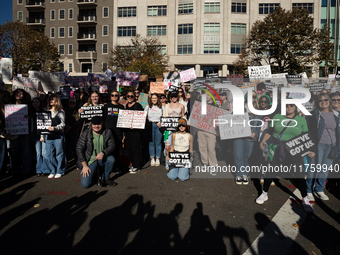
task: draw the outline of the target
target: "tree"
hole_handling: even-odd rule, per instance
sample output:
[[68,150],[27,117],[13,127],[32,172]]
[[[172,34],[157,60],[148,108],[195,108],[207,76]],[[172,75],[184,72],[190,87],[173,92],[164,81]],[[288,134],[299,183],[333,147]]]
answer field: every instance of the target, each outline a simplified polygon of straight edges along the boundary
[[160,75],[167,70],[169,58],[167,54],[162,54],[162,44],[157,38],[153,37],[147,37],[143,38],[142,36],[137,34],[137,35],[131,38],[131,43],[127,45],[117,45],[110,49],[110,54],[108,59],[108,63],[112,68],[113,72],[120,71],[129,71],[138,72],[142,75],[145,74],[151,77],[155,77],[156,75]]
[[15,75],[19,73],[28,73],[29,70],[49,72],[61,71],[62,64],[59,60],[60,56],[56,47],[42,32],[32,29],[27,25],[19,21],[13,22],[8,22],[0,26],[0,56],[14,59],[13,60],[13,74]]
[[254,23],[250,31],[250,34],[246,42],[246,47],[244,51],[235,63],[235,69],[242,73],[246,73],[247,69],[245,67],[249,65],[270,65],[276,68],[278,73],[287,72],[291,74],[301,73],[307,70],[307,66],[316,66],[321,64],[325,60],[327,68],[335,65],[332,54],[333,45],[330,41],[330,32],[326,23],[321,29],[313,28],[313,19],[306,9],[301,9],[295,8],[292,10],[286,10],[278,7],[274,12],[266,16],[263,21],[259,20]]

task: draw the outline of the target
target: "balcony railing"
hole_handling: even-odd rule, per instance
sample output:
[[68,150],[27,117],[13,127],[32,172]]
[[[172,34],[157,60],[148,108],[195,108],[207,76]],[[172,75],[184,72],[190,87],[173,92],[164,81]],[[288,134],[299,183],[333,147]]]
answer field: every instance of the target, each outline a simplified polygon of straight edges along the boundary
[[97,59],[97,52],[93,51],[77,51],[76,54],[76,58],[80,60],[81,59],[88,59],[92,60],[93,59]]
[[77,36],[77,40],[96,40],[96,34],[90,34],[78,33]]
[[45,8],[45,1],[38,1],[30,0],[26,0],[26,8]]
[[43,18],[32,18],[26,17],[26,24],[29,25],[45,25],[45,19]]
[[90,22],[94,22],[94,24],[97,20],[97,17],[95,16],[82,16],[78,15],[77,17],[77,21],[80,22],[85,22],[83,23],[87,22],[85,23]]
[[77,0],[77,4],[80,5],[97,5],[97,0]]

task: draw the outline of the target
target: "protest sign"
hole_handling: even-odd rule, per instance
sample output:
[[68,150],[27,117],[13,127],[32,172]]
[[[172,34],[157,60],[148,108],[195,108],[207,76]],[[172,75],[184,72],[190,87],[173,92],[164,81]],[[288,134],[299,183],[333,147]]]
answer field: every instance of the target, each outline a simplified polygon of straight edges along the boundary
[[81,113],[80,116],[81,119],[86,119],[90,121],[93,117],[98,116],[103,117],[103,106],[84,106],[80,108],[84,110],[85,111]]
[[290,92],[289,94],[289,98],[294,99],[301,99],[306,97],[307,96],[303,93],[295,92]]
[[192,164],[190,158],[190,153],[184,152],[170,152],[169,155],[170,158],[169,163],[170,168],[191,168]]
[[287,82],[286,75],[288,75],[288,73],[281,73],[277,74],[272,74],[272,78],[269,80],[277,85],[283,85],[285,87],[287,86]]
[[161,129],[164,130],[172,131],[176,131],[176,130],[178,126],[178,122],[180,118],[181,117],[161,117]]
[[[47,92],[50,91],[59,91],[59,87],[64,83],[64,72],[48,73],[36,71],[29,71],[29,78],[34,78],[38,79],[40,84],[37,86],[40,86],[41,84],[42,89]],[[39,88],[38,88],[39,90],[41,89]]]
[[[117,82],[113,81],[100,81],[100,85],[105,86],[106,86],[108,91],[107,92],[99,92],[102,93],[107,93],[116,89],[117,89]],[[100,89],[98,90],[100,91]]]
[[120,86],[138,86],[139,84],[139,72],[130,72],[119,71],[116,75],[116,81],[119,87]]
[[302,134],[289,140],[285,142],[285,147],[288,152],[293,159],[293,161],[300,159],[305,156],[310,152],[312,152],[315,146],[315,145],[312,140],[308,133],[302,133]]
[[322,83],[309,83],[311,84],[307,84],[307,86],[310,92],[314,92],[318,93],[320,92],[324,89],[324,85],[326,84]]
[[232,83],[232,85],[241,86],[243,85],[244,79],[244,75],[242,74],[230,74],[232,75],[227,75],[227,81],[231,81]]
[[81,88],[85,87],[86,83],[90,82],[89,81],[89,77],[87,76],[68,76],[69,83],[72,87]]
[[169,92],[178,91],[179,87],[178,86],[170,85],[169,90]]
[[172,72],[163,73],[164,80],[165,79],[178,80],[179,84],[181,81],[180,73],[176,71],[172,71]]
[[104,75],[108,78],[106,79],[111,80],[112,77],[115,77],[115,74],[109,69],[107,69],[104,73]]
[[5,107],[5,118],[6,130],[7,134],[14,135],[30,134],[29,133],[28,118],[24,117],[28,115],[28,106],[24,104],[6,104]]
[[100,85],[102,81],[111,81],[111,78],[109,78],[104,74],[100,74],[88,73],[89,81],[92,85]]
[[249,117],[248,113],[246,113],[242,115],[226,115],[218,116],[219,122],[219,128],[221,140],[232,139],[236,138],[249,137],[251,134],[251,129],[248,123],[249,121]]
[[151,82],[150,85],[150,91],[151,93],[164,94],[164,83],[162,82]]
[[302,84],[302,75],[286,75],[287,83],[292,84]]
[[45,111],[47,112],[36,112],[36,119],[37,129],[38,133],[41,133],[48,132],[48,127],[51,127],[52,123],[51,112],[49,111]]
[[92,85],[90,87],[92,92],[93,91],[98,91],[99,93],[100,87],[99,85]]
[[278,87],[275,83],[271,82],[264,82],[265,86],[266,86],[266,90],[268,91],[272,91],[274,89],[272,88],[277,88]]
[[195,69],[193,68],[189,68],[191,69],[188,69],[184,71],[180,72],[181,81],[183,82],[192,81],[190,80],[195,80],[196,78]]
[[109,91],[107,86],[105,85],[100,85],[99,89],[99,93],[108,93]]
[[271,74],[271,69],[270,65],[265,65],[263,66],[249,66],[248,69],[249,79],[250,81],[263,80],[271,79],[272,75]]
[[334,86],[336,87],[331,87],[331,93],[338,92],[340,91],[340,86]]
[[302,104],[307,110],[307,111],[311,112],[314,108],[314,104],[310,102],[307,102]]
[[179,83],[178,85],[178,80],[164,79],[164,90],[169,90],[170,86],[180,87]]
[[209,83],[219,83],[219,78],[218,73],[212,73],[210,74],[206,74],[206,82]]
[[13,84],[12,89],[13,91],[17,89],[23,89],[30,94],[30,95],[32,99],[38,96],[36,91],[38,88],[38,83],[39,83],[38,79],[35,79],[23,77],[13,77]]
[[140,93],[139,99],[138,101],[143,107],[144,108],[148,105],[148,101],[149,95],[145,93]]
[[61,100],[66,100],[70,98],[70,90],[71,92],[70,86],[61,86],[59,89],[60,94],[59,96]]
[[5,84],[11,84],[12,74],[12,65],[13,63],[12,58],[1,58],[0,56],[0,72],[2,75],[2,79]]
[[201,111],[202,103],[198,101],[195,101],[190,116],[189,125],[216,135],[217,133],[214,126],[214,120],[216,120],[218,116],[223,115],[228,115],[230,112],[220,108],[209,105],[207,105],[207,113],[206,115],[202,115]]
[[119,128],[129,128],[144,129],[145,125],[146,118],[147,112],[141,111],[125,110],[119,109],[119,113],[116,127]]

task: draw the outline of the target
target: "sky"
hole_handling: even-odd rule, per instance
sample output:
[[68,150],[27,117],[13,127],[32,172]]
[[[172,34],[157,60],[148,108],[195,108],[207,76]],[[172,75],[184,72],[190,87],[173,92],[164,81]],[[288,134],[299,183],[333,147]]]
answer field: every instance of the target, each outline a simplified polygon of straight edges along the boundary
[[0,0],[0,25],[6,23],[6,20],[12,21],[12,0]]

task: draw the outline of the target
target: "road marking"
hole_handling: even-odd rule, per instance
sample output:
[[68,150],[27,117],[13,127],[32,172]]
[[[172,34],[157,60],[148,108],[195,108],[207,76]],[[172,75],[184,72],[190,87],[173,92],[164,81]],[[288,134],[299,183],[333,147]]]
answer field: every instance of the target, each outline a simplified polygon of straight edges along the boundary
[[[299,232],[299,228],[298,226],[302,224],[308,214],[304,210],[301,205],[296,202],[295,198],[291,196],[280,209],[277,213],[272,220],[264,230],[254,241],[251,245],[243,254],[248,255],[259,254],[264,255],[268,254],[269,255],[275,254],[276,255],[284,255],[288,253],[291,246],[293,242],[297,236]],[[297,197],[301,198],[300,192],[297,188],[293,193]]]

